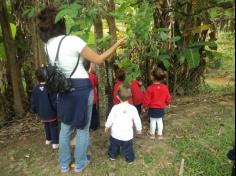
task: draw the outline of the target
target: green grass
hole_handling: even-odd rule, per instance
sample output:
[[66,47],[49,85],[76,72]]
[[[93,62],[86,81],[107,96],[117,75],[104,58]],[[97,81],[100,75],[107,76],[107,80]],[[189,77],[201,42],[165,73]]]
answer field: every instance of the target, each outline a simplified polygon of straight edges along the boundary
[[[109,135],[105,134],[103,128],[91,133],[91,146],[89,152],[92,157],[92,162],[84,171],[81,175],[84,176],[145,176],[177,176],[182,158],[185,159],[184,172],[184,176],[225,176],[230,174],[231,168],[231,164],[225,155],[231,147],[234,139],[234,132],[233,105],[233,98],[230,96],[210,96],[202,95],[195,97],[178,97],[174,98],[173,107],[167,110],[165,120],[165,139],[161,141],[149,139],[146,134],[149,128],[147,119],[142,119],[144,128],[144,133],[140,136],[136,136],[134,145],[135,149],[136,159],[133,165],[128,165],[120,155],[114,163],[108,159],[107,150],[109,143]],[[14,134],[14,129],[18,129],[17,125],[13,127],[9,134],[8,138],[1,138],[0,143],[0,152],[1,158],[0,162],[1,172],[1,176],[19,175],[30,176],[54,176],[61,175],[58,164],[58,152],[52,150],[50,146],[45,146],[42,124],[32,121],[32,126],[39,126],[38,130],[34,130],[25,134],[19,131]],[[74,175],[72,171],[69,175]]]
[[218,95],[230,93],[234,93],[235,87],[235,85],[229,84],[222,85],[214,84],[210,83],[212,82],[205,82],[207,83],[201,86],[201,90],[200,90],[202,94],[211,95]]
[[[231,167],[226,156],[228,150],[232,148],[234,138],[235,128],[233,121],[234,121],[232,111],[232,109],[224,108],[219,106],[219,111],[210,111],[205,114],[200,114],[188,120],[190,121],[182,124],[182,128],[186,131],[183,138],[179,139],[173,138],[172,143],[173,148],[178,151],[177,158],[183,158],[186,160],[185,165],[186,170],[184,175],[187,176],[203,175],[206,176],[226,176],[230,175]],[[186,125],[190,123],[194,125]]]

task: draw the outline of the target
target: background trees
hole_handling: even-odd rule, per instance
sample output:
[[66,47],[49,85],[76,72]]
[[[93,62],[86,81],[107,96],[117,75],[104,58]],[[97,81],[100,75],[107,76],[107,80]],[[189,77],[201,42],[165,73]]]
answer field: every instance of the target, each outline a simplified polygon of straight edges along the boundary
[[221,30],[234,32],[234,0],[148,0],[144,1],[134,0],[90,0],[86,1],[74,0],[67,1],[59,0],[31,1],[27,0],[19,1],[1,0],[0,3],[0,65],[1,69],[0,74],[0,110],[1,116],[0,123],[17,116],[22,117],[28,110],[28,104],[32,88],[35,82],[34,77],[34,70],[43,63],[45,62],[42,44],[38,37],[36,15],[38,11],[46,5],[51,4],[59,6],[60,10],[56,20],[65,17],[67,26],[67,32],[80,36],[92,47],[101,52],[112,44],[120,37],[127,36],[127,46],[119,51],[108,61],[97,67],[100,84],[99,88],[100,100],[99,104],[102,117],[107,112],[104,110],[110,107],[112,98],[112,88],[114,81],[113,75],[116,68],[121,67],[125,68],[127,73],[127,83],[139,75],[143,77],[145,85],[150,84],[149,73],[153,66],[159,65],[163,67],[168,71],[169,75],[167,82],[171,90],[174,95],[180,95],[193,94],[199,92],[199,88],[204,79],[204,74],[206,70],[208,60],[213,61],[219,53],[217,50],[217,31]]

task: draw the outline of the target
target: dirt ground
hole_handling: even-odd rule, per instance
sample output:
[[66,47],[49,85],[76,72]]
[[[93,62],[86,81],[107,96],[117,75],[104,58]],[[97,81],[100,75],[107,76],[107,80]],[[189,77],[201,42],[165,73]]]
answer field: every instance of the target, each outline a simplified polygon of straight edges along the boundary
[[[166,115],[164,121],[165,131],[164,135],[165,137],[163,141],[152,140],[147,137],[147,132],[149,128],[148,119],[144,116],[142,117],[143,129],[143,134],[135,137],[135,142],[136,160],[132,166],[128,166],[121,156],[114,162],[109,161],[106,153],[107,151],[109,135],[104,134],[103,123],[101,128],[95,131],[90,133],[91,139],[91,143],[89,151],[92,157],[92,162],[81,175],[94,176],[114,176],[119,175],[123,176],[136,175],[141,176],[145,175],[172,176],[178,175],[181,159],[190,157],[189,153],[179,149],[186,144],[177,145],[178,142],[183,142],[186,135],[191,135],[193,139],[199,140],[203,136],[208,125],[216,122],[219,135],[223,135],[225,131],[225,127],[219,125],[224,124],[224,118],[228,119],[230,123],[234,123],[233,113],[234,105],[234,95],[227,94],[219,96],[201,95],[193,97],[175,97],[170,108],[166,110]],[[0,176],[17,175],[23,176],[42,175],[61,175],[58,166],[58,152],[45,145],[44,140],[43,128],[40,122],[28,118],[17,122],[11,126],[0,129]],[[203,145],[216,153],[214,146],[204,141]],[[186,165],[185,168],[186,175],[191,175],[192,171],[191,165]],[[175,146],[172,141],[177,141]],[[194,174],[197,175],[205,175],[203,174]],[[75,175],[72,173],[69,175]]]

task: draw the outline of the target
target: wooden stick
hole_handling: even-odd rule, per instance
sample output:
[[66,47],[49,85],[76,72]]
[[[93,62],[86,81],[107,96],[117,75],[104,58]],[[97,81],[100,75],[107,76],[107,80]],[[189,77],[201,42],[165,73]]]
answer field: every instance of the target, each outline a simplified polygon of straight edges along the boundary
[[186,160],[182,159],[180,168],[179,172],[179,176],[183,176],[184,168],[184,161]]

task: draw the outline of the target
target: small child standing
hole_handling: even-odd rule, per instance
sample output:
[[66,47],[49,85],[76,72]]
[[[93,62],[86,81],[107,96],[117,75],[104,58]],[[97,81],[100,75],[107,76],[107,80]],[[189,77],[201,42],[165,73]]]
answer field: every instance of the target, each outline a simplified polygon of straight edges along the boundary
[[132,98],[133,104],[137,109],[140,116],[141,113],[141,108],[142,106],[145,93],[145,92],[142,87],[142,81],[140,77],[139,77],[136,79],[131,81],[131,85],[130,88],[131,86]]
[[42,67],[40,67],[40,68],[36,70],[36,77],[39,83],[38,85],[33,88],[31,100],[31,111],[41,120],[44,125],[46,140],[45,142],[47,145],[52,144],[52,149],[57,149],[59,146],[58,141],[59,143],[58,125],[56,108],[57,96],[56,94],[50,94],[47,90],[46,85],[45,87],[46,75],[46,70]]
[[117,155],[119,154],[120,150],[124,156],[129,165],[130,164],[134,161],[135,155],[134,157],[133,142],[133,125],[135,125],[137,133],[141,135],[142,126],[140,118],[137,110],[133,105],[129,104],[128,100],[132,97],[130,89],[123,86],[120,86],[118,90],[118,97],[120,100],[120,104],[114,105],[111,111],[105,124],[105,132],[108,132],[108,129],[111,128],[110,146],[109,147],[108,154],[110,158],[110,160],[115,160]]
[[[123,85],[124,82],[126,77],[125,70],[123,69],[118,69],[116,72],[116,82],[113,87],[113,105],[119,104],[120,102],[120,100],[118,96],[118,90],[121,85]],[[130,104],[133,104],[132,97],[132,95],[128,101]],[[125,86],[128,88],[130,88],[130,85]]]
[[148,115],[150,118],[150,137],[151,139],[155,139],[155,135],[156,127],[157,125],[158,131],[158,138],[161,139],[163,138],[163,125],[164,111],[165,107],[171,103],[171,98],[167,85],[164,84],[163,81],[167,76],[167,72],[162,69],[158,67],[156,69],[152,70],[151,75],[151,79],[154,83],[148,87],[145,94],[143,107],[148,109]]
[[97,109],[97,104],[98,94],[97,90],[98,84],[98,80],[97,76],[95,72],[95,65],[91,64],[91,62],[87,61],[85,65],[84,63],[84,66],[87,72],[88,72],[89,78],[91,82],[93,89],[94,94],[93,107],[91,121],[90,125],[90,129],[95,130],[99,127],[99,117]]
[[120,103],[120,101],[118,97],[118,93],[119,85],[120,87],[123,83],[125,79],[125,71],[122,69],[118,69],[120,70],[117,70],[115,75],[116,79],[116,82],[113,87],[113,105],[115,105]]

